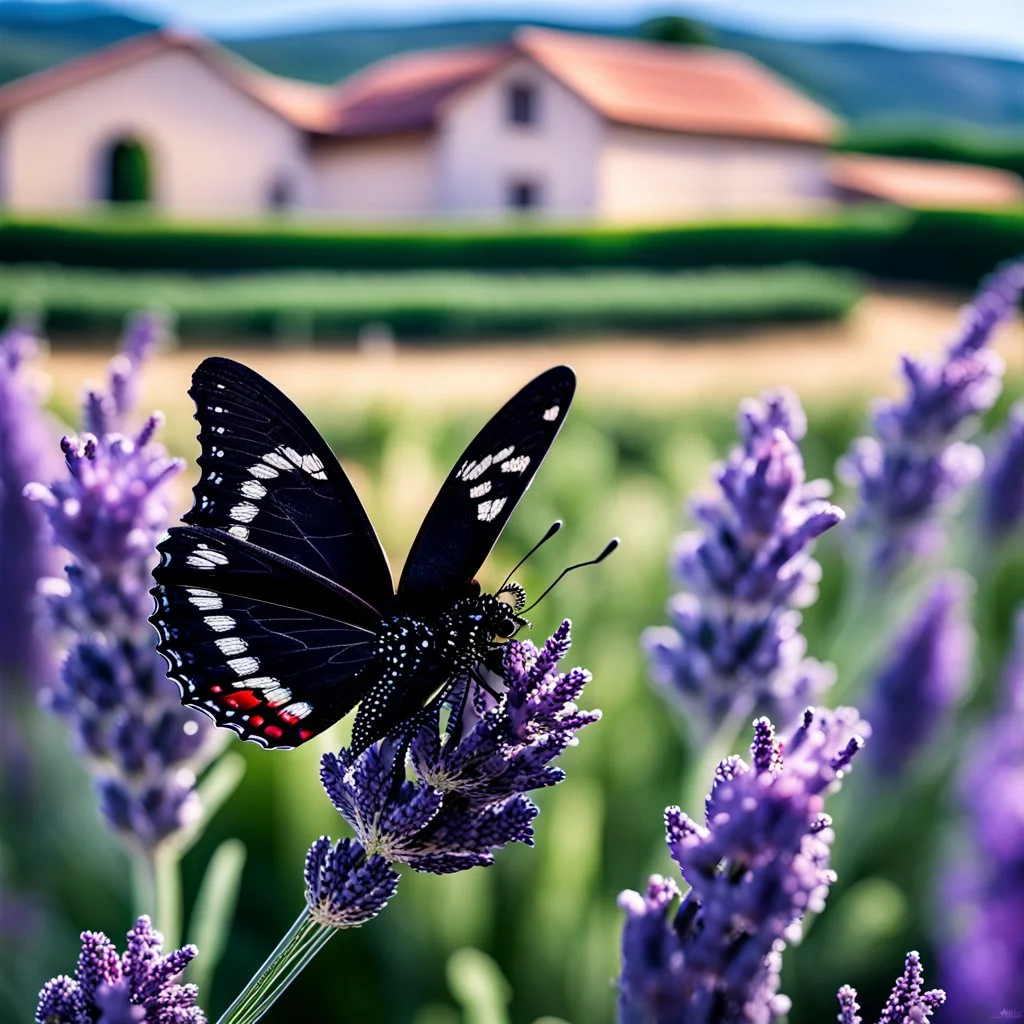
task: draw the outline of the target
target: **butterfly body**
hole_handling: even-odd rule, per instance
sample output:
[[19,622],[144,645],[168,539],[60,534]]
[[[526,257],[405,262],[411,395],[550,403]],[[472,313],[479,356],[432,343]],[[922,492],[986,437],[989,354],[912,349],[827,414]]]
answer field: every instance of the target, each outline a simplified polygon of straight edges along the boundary
[[197,367],[190,392],[196,401],[202,451],[194,507],[160,544],[161,562],[154,572],[158,645],[185,701],[241,735],[269,747],[294,748],[358,707],[352,745],[359,750],[404,724],[478,670],[525,622],[519,614],[526,600],[522,588],[510,583],[494,594],[482,593],[474,578],[559,430],[572,397],[575,379],[567,367],[555,367],[531,381],[482,428],[446,479],[415,540],[396,592],[377,536],[333,453],[302,413],[268,381],[241,364],[214,357]]

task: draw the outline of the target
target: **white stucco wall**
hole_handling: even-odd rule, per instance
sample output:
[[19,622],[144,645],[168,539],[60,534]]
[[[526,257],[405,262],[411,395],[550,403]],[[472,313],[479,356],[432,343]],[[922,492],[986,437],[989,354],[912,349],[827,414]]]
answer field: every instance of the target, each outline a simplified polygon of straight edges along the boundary
[[102,198],[104,156],[115,141],[129,136],[141,142],[149,155],[154,207],[170,215],[227,217],[265,212],[274,180],[286,180],[296,205],[307,205],[309,188],[305,138],[298,130],[223,79],[188,50],[173,49],[17,107],[4,121],[4,202],[9,208],[27,211],[74,211],[84,209]]
[[825,176],[826,152],[822,148],[792,144],[691,136],[608,124],[598,172],[597,216],[604,220],[635,221],[725,215],[735,213],[796,211],[826,204],[829,192]]
[[423,133],[378,138],[317,140],[310,149],[311,206],[314,211],[329,215],[374,219],[427,218],[437,213],[438,189],[436,159],[436,138],[433,134]]
[[[526,58],[507,64],[481,82],[455,95],[443,110],[438,138],[439,213],[462,215],[501,215],[508,212],[507,193],[511,181],[535,181],[541,192],[540,215],[550,217],[587,218],[593,214],[599,148],[602,129],[601,119],[582,100]],[[514,82],[533,85],[537,102],[537,123],[526,127],[509,123],[507,119],[507,87]]]

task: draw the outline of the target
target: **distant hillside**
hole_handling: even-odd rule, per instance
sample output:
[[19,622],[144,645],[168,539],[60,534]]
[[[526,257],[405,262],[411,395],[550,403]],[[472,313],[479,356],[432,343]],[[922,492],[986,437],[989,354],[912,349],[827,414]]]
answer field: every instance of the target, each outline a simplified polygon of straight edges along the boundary
[[[1024,62],[949,53],[906,51],[858,42],[803,42],[716,28],[718,43],[756,57],[853,122],[969,123],[989,129],[1020,131],[1024,122]],[[223,43],[241,55],[273,72],[320,82],[333,82],[376,60],[404,50],[492,43],[506,40],[519,22],[509,18],[373,28],[341,27],[268,36],[222,39]],[[105,4],[87,1],[38,5],[17,0],[0,0],[0,82],[153,28],[157,26]],[[614,34],[633,35],[636,27],[624,25]],[[586,31],[587,25],[548,25]]]
[[4,0],[0,4],[0,82],[7,81],[143,32],[152,31],[158,25],[121,12],[115,8],[91,2],[77,2],[46,4]]

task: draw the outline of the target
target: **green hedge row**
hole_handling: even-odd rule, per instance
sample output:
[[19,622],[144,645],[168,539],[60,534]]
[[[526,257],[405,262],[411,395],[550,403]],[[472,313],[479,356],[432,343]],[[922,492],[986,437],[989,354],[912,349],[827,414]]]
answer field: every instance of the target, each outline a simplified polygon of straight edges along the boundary
[[388,270],[481,270],[485,271],[626,268],[669,270],[718,266],[770,266],[796,262],[853,269],[884,278],[936,282],[971,287],[998,262],[1024,251],[1024,212],[911,211],[877,208],[789,220],[707,223],[654,227],[508,226],[447,226],[368,229],[282,222],[224,225],[176,224],[135,217],[50,221],[0,219],[0,258],[7,262],[45,262],[133,271],[231,272],[279,269]]
[[114,330],[128,312],[142,307],[172,309],[181,335],[257,335],[299,338],[355,336],[369,324],[382,323],[399,337],[470,337],[486,335],[614,330],[676,330],[702,326],[834,319],[848,313],[862,293],[854,274],[799,265],[764,269],[661,273],[643,271],[493,275],[448,271],[365,274],[286,272],[208,277],[162,274],[125,275],[116,271],[80,270],[50,266],[0,266],[0,317],[38,311],[49,330]]

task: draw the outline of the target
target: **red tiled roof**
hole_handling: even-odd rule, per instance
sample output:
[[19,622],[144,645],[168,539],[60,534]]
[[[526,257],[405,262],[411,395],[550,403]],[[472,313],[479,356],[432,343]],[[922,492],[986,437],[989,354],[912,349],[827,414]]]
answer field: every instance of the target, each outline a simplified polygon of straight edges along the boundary
[[568,87],[601,115],[617,123],[673,131],[826,144],[835,133],[837,119],[753,60],[737,53],[709,48],[674,46],[526,27],[515,34],[511,46],[446,51],[442,50],[399,55],[374,65],[340,85],[338,131],[349,136],[432,126],[444,101],[514,57],[527,56]]
[[139,36],[0,87],[0,113],[174,48],[190,51],[234,85],[303,130],[347,136],[358,136],[431,128],[444,102],[508,61],[523,55],[537,63],[609,121],[662,130],[825,144],[832,136],[838,122],[823,109],[753,60],[736,53],[711,48],[674,46],[526,27],[516,33],[510,45],[401,54],[376,63],[332,88],[275,76],[258,69],[202,38],[165,29]]
[[200,36],[169,29],[163,29],[137,36],[19,79],[0,87],[0,117],[17,107],[172,50],[189,51],[233,85],[299,128],[316,131],[326,128],[331,123],[333,90],[327,87],[279,77],[262,71]]
[[886,201],[897,205],[917,208],[936,207],[957,208],[997,207],[1024,203],[1024,180],[1012,172],[958,163],[851,154],[830,158],[827,167],[827,175],[834,187],[857,197]]
[[483,77],[503,62],[512,51],[504,46],[427,51],[399,55],[382,60],[355,74],[340,84],[336,95],[337,113],[334,129],[335,134],[353,136],[425,129],[432,127],[441,104],[465,86]]
[[834,136],[838,123],[833,116],[754,60],[742,54],[715,48],[652,43],[525,27],[516,33],[514,45],[579,95],[607,119],[618,123],[678,132],[758,138],[825,144]]

